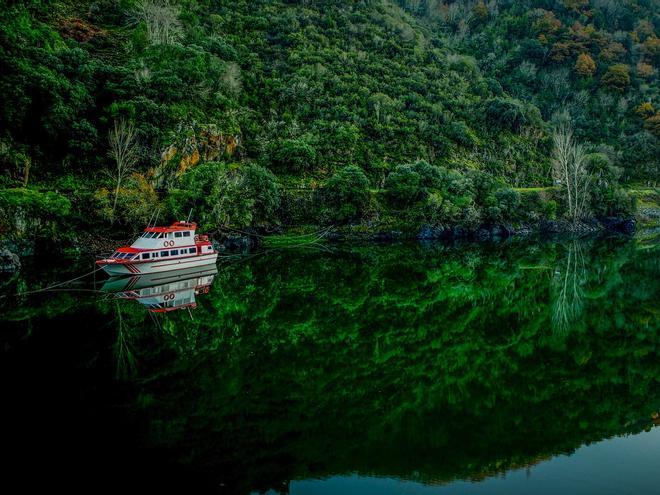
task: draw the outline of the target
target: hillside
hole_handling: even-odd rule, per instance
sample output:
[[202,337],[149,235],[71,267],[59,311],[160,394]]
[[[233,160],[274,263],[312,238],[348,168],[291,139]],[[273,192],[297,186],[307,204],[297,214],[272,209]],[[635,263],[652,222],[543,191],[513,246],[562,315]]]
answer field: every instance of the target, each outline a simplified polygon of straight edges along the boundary
[[86,230],[129,230],[146,222],[157,207],[162,218],[186,215],[191,208],[205,229],[332,224],[394,225],[455,224],[471,228],[484,224],[514,224],[562,217],[566,212],[562,192],[551,185],[552,128],[570,120],[577,140],[588,148],[592,184],[589,199],[593,215],[626,215],[635,207],[617,181],[658,181],[658,2],[626,2],[618,8],[607,2],[452,2],[373,0],[351,1],[211,1],[123,0],[75,1],[34,0],[7,7],[0,14],[0,92],[0,205],[9,213],[0,222],[0,236],[64,235],[75,224]]

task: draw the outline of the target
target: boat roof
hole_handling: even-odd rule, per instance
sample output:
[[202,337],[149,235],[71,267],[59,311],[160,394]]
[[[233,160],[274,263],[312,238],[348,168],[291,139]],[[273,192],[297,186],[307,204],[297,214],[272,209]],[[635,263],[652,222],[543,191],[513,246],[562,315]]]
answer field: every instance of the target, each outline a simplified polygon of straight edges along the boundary
[[167,227],[165,226],[161,226],[147,227],[144,232],[155,232],[162,233],[179,231],[188,230],[196,230],[196,223],[194,222],[177,221]]
[[116,250],[117,252],[126,253],[139,253],[143,251],[143,249],[139,249],[128,246],[124,246],[117,249]]

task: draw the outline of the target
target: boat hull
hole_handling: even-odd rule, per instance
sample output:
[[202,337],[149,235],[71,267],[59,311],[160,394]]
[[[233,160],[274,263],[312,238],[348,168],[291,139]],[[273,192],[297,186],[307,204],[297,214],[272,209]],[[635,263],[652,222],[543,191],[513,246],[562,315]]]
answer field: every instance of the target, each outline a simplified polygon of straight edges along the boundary
[[154,261],[150,262],[106,262],[105,260],[98,263],[102,269],[112,276],[133,275],[149,274],[153,273],[166,272],[182,269],[190,269],[204,266],[216,263],[218,254],[215,252],[196,256]]

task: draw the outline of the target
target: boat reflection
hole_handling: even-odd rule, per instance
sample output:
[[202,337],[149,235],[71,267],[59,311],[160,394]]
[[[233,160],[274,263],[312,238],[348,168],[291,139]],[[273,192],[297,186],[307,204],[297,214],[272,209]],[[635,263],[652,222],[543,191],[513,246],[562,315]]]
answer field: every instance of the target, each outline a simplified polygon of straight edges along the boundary
[[135,300],[146,307],[148,311],[156,313],[164,313],[187,308],[195,309],[196,305],[196,295],[208,293],[215,276],[219,272],[214,264],[207,267],[196,268],[128,277],[115,277],[107,280],[101,288],[102,291],[110,293],[117,299],[130,299]]

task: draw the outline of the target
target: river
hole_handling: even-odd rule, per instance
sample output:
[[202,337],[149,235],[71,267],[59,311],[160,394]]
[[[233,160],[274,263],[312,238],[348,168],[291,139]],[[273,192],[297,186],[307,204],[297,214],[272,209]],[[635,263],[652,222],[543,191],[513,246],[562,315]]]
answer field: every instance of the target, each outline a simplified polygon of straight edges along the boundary
[[[0,300],[3,448],[12,460],[4,465],[5,480],[15,477],[25,485],[67,486],[72,490],[159,488],[234,493],[349,494],[611,493],[660,494],[660,306],[660,258],[657,243],[613,236],[585,240],[517,241],[488,244],[420,244],[302,247],[223,257],[215,270],[167,280],[108,283],[100,273],[59,287],[54,285],[90,271],[90,259],[30,260],[19,275],[0,277]],[[49,290],[18,296],[13,294],[53,286]],[[153,302],[166,291],[168,302]]]

